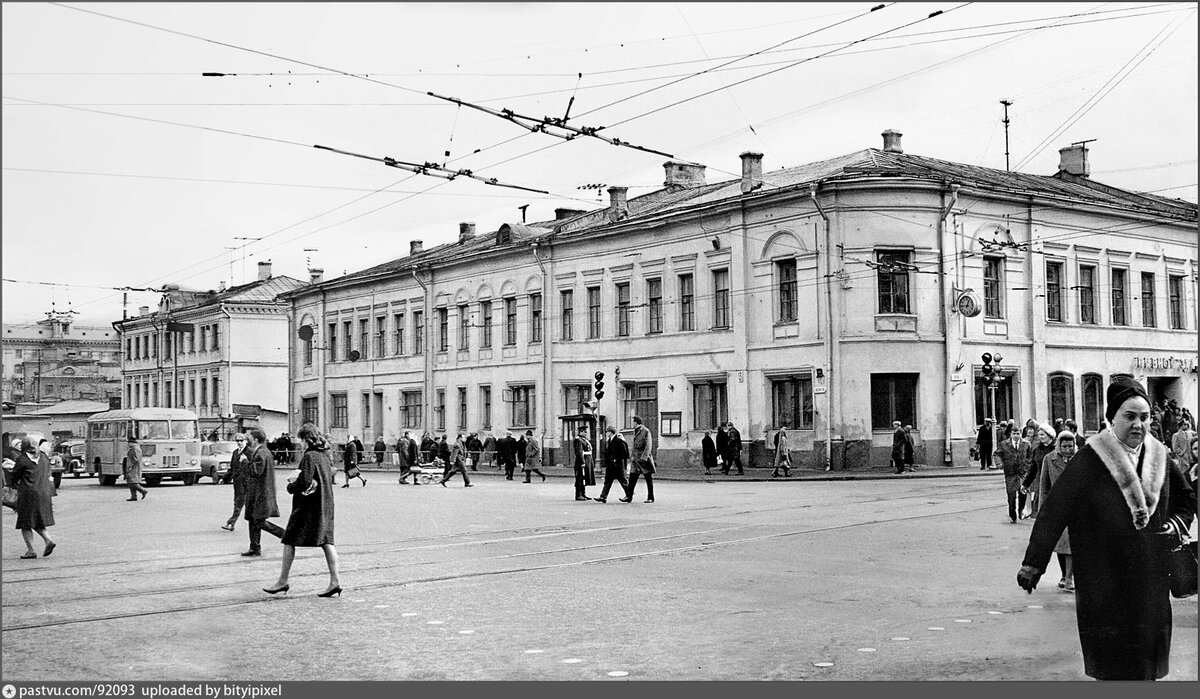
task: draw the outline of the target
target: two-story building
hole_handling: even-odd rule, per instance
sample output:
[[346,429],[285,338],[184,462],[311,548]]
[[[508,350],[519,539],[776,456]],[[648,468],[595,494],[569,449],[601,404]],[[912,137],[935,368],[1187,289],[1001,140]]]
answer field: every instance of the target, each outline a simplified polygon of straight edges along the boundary
[[75,324],[72,312],[49,311],[43,320],[22,324],[5,324],[0,342],[3,366],[3,400],[7,402],[40,404],[76,399],[107,401],[111,397],[120,397],[119,345],[115,331],[110,327]]
[[272,438],[288,428],[288,376],[287,363],[289,323],[286,304],[277,301],[277,295],[304,286],[303,282],[286,276],[272,277],[270,262],[259,262],[256,281],[226,289],[190,292],[171,285],[165,287],[157,311],[142,306],[137,316],[113,323],[124,349],[122,371],[125,406],[186,408],[198,414],[201,431],[216,431],[223,437],[238,429],[258,425]]
[[[739,427],[752,465],[764,466],[777,428],[787,425],[794,461],[806,468],[886,465],[894,420],[913,425],[920,462],[963,464],[983,415],[1047,418],[1074,416],[1088,433],[1099,429],[1104,387],[1118,373],[1145,380],[1153,396],[1168,396],[1195,405],[1197,204],[1113,188],[1091,180],[1084,147],[1064,148],[1059,172],[1048,176],[995,170],[903,153],[898,132],[887,131],[883,147],[764,174],[761,153],[741,154],[741,178],[708,185],[703,165],[667,162],[663,189],[630,199],[624,186],[609,188],[609,206],[592,212],[558,209],[553,221],[502,224],[495,232],[476,234],[474,223],[461,224],[457,241],[427,250],[416,240],[403,258],[284,294],[299,335],[291,334],[292,429],[311,419],[340,441],[350,434],[393,441],[403,429],[452,433],[535,429],[553,450],[563,434],[560,416],[578,414],[591,395],[595,372],[604,372],[608,388],[598,411],[625,429],[638,414],[654,434],[659,463],[666,468],[698,467],[701,437],[727,420]],[[983,353],[1000,354],[998,386],[984,390],[981,377]]]

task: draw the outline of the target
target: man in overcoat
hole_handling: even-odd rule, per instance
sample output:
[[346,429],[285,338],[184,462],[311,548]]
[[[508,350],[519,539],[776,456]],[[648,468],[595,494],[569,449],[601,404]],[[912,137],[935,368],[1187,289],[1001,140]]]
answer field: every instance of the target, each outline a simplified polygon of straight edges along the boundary
[[728,458],[729,452],[729,438],[726,424],[723,423],[719,425],[716,436],[716,446],[717,454],[723,463],[720,470],[723,475],[728,475],[732,464]]
[[711,469],[717,468],[717,448],[712,437],[712,433],[709,429],[705,434],[702,440],[702,462],[705,469],[705,475],[711,475]]
[[906,440],[902,425],[900,421],[893,421],[892,425],[893,431],[893,441],[891,451],[891,465],[897,474],[904,472],[904,451]]
[[630,457],[631,465],[627,497],[620,500],[624,502],[631,502],[639,475],[645,478],[647,490],[647,498],[646,503],[654,503],[653,481],[652,475],[656,470],[653,461],[653,449],[652,436],[640,417],[635,415],[632,419],[634,426],[634,430]]
[[580,426],[578,431],[572,442],[575,500],[580,502],[592,499],[586,495],[586,454],[591,451],[588,435],[588,427]]
[[628,494],[629,485],[625,475],[626,464],[630,455],[628,446],[623,438],[614,426],[608,426],[607,431],[607,442],[605,450],[605,470],[603,486],[600,496],[594,499],[598,502],[605,503],[610,489],[614,480],[620,484],[623,491]]
[[1021,437],[1019,432],[1014,427],[1009,427],[1004,439],[998,444],[996,452],[1002,466],[1005,480],[1009,518],[1014,524],[1017,520],[1017,514],[1024,508],[1026,496],[1021,490],[1022,481],[1025,476],[1030,453],[1031,445]]
[[743,464],[741,454],[743,445],[740,433],[731,421],[728,422],[729,442],[729,456],[727,457],[726,472],[728,473],[730,466],[730,462],[737,467],[737,475],[744,475]]
[[245,494],[245,518],[249,524],[249,533],[250,547],[242,556],[261,556],[261,532],[265,531],[280,539],[284,531],[282,527],[268,521],[268,518],[279,517],[280,513],[277,505],[274,463],[270,450],[266,445],[266,437],[263,431],[256,427],[249,430],[247,434],[250,442]]
[[470,471],[478,471],[478,465],[482,458],[483,444],[477,433],[471,433],[468,437],[466,443],[467,450],[471,462]]
[[995,468],[992,461],[994,450],[993,429],[991,417],[985,417],[983,424],[979,429],[977,433],[976,446],[981,467],[980,470],[986,470]]
[[148,492],[142,483],[141,471],[143,456],[137,437],[131,430],[127,438],[128,446],[126,457],[123,464],[124,476],[130,491],[130,496],[126,501],[134,501],[138,500],[137,494],[141,493],[141,499],[145,499]]
[[228,477],[233,486],[234,509],[223,528],[228,531],[233,531],[235,524],[245,505],[245,497],[246,477],[248,469],[249,455],[249,447],[247,435],[238,433],[235,438],[237,446],[232,453],[228,470]]
[[517,444],[511,433],[506,430],[503,435],[497,442],[496,449],[497,457],[501,465],[504,469],[505,475],[507,480],[513,480],[513,476],[516,468]]

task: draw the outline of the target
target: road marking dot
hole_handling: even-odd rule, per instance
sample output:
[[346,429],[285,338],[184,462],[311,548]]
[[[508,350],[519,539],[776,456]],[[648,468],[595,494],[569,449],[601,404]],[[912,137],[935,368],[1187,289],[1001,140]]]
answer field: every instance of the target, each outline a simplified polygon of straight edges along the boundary
[[871,653],[876,652],[877,649],[872,647],[864,647],[862,648],[858,648],[856,652]]
[[378,604],[380,605],[374,605],[374,608],[387,608],[391,605],[382,604]]
[[365,598],[363,599],[354,599],[353,602],[360,603],[360,602],[364,602],[366,601]]
[[530,649],[525,651],[526,654],[539,654],[544,653],[544,650],[538,649]]
[[936,631],[940,631],[945,630],[945,627],[935,626],[930,626],[932,627],[927,627],[927,630]]
[[1044,605],[1027,605],[1027,608],[1034,609],[1042,609]]
[[400,615],[403,617],[411,617],[416,616],[419,614],[415,612],[405,612]]
[[889,640],[896,641],[906,641],[911,640],[910,637],[898,636],[897,637],[893,637]]
[[954,621],[957,623],[972,623],[972,620],[968,619],[955,619]]
[[443,621],[435,620],[431,620],[427,622],[427,624],[432,625],[439,625],[444,623]]
[[1005,612],[997,611],[988,611],[987,613],[991,615],[1003,615],[1004,613]]
[[611,677],[623,677],[629,674],[627,671],[621,671],[611,671],[605,674]]
[[560,661],[567,664],[572,664],[581,663],[583,659],[575,658],[568,658]]
[[832,667],[834,663],[830,662],[817,662],[813,663],[815,667]]
[[473,634],[475,630],[466,629],[465,630],[461,630],[457,633],[466,635],[467,634]]

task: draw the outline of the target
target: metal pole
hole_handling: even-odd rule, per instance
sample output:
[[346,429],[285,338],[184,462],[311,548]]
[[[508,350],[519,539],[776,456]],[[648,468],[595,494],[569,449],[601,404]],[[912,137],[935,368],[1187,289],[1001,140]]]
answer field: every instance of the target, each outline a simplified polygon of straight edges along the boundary
[[1006,171],[1010,171],[1009,156],[1009,125],[1010,121],[1008,115],[1008,107],[1014,103],[1010,100],[1001,100],[1000,102],[1004,107],[1004,119],[1002,120],[1005,128],[1005,149]]

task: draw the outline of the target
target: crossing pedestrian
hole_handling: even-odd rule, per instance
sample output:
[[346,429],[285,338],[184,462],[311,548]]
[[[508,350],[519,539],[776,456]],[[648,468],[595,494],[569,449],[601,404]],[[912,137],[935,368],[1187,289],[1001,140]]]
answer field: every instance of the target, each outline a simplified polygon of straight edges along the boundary
[[[609,492],[614,480],[619,484],[628,497],[629,491],[629,484],[625,474],[629,457],[629,451],[628,446],[619,431],[613,425],[606,428],[607,440],[604,452],[604,462],[605,470],[603,486],[599,497],[595,498],[597,502],[606,503]],[[620,498],[624,502],[628,502],[629,498]]]
[[422,464],[432,462],[437,455],[437,441],[431,432],[426,431],[423,435],[420,445],[421,459]]
[[[653,458],[653,437],[639,416],[633,416],[634,430],[630,457],[631,463],[627,497],[622,499],[623,502],[631,502],[639,476],[643,477],[646,483],[647,495],[646,503],[654,503],[653,479],[652,475],[656,470]],[[731,450],[733,441],[731,437]],[[732,431],[732,423],[729,423]]]
[[[464,463],[467,457],[467,453],[464,434],[459,433],[454,444],[450,449],[446,457],[448,465],[447,469],[440,483],[444,488],[449,478],[456,473],[460,473],[464,481],[464,487],[472,487]],[[443,434],[441,445],[446,445],[446,436]]]
[[412,471],[413,466],[417,463],[418,449],[414,440],[412,439],[410,431],[405,431],[397,444],[397,451],[400,471],[399,484],[408,484],[407,478],[413,474],[413,485],[420,485],[420,481]]
[[523,470],[527,454],[527,443],[525,435],[521,434],[517,439],[515,445],[516,463],[517,467]]
[[524,483],[531,483],[531,474],[535,473],[539,475],[544,483],[546,479],[545,474],[540,470],[541,462],[541,455],[542,451],[539,438],[535,436],[533,430],[527,430],[525,434],[526,449],[525,458],[523,462],[523,469],[525,476]]
[[360,466],[361,458],[358,444],[361,444],[354,436],[350,436],[343,448],[343,468],[346,478],[346,483],[341,486],[343,488],[349,488],[351,479],[358,478],[362,483],[364,488],[368,481],[362,476]]
[[[1039,424],[1035,430],[1025,470],[1025,474],[1022,479],[1021,493],[1026,494],[1030,510],[1027,516],[1023,510],[1019,516],[1022,519],[1035,517],[1039,506],[1038,487],[1041,469],[1046,457],[1055,451],[1057,435],[1052,433],[1053,427],[1045,424]],[[1058,432],[1066,431],[1064,422],[1064,430]]]
[[438,460],[441,462],[443,469],[442,477],[443,481],[449,477],[452,469],[452,452],[450,444],[448,443],[446,434],[443,433],[435,448]]
[[517,449],[516,441],[508,430],[505,430],[501,438],[497,440],[496,451],[497,457],[504,470],[505,474],[507,480],[512,480],[516,469]]
[[483,447],[483,443],[480,439],[477,433],[471,433],[468,437],[466,443],[468,455],[470,462],[470,471],[478,471],[478,466],[482,458]]
[[375,459],[375,464],[382,466],[384,463],[384,459],[386,452],[386,444],[381,434],[377,439],[374,445]]
[[1025,506],[1026,494],[1021,492],[1023,479],[1028,462],[1030,447],[1029,443],[1021,437],[1012,425],[1006,427],[1004,438],[997,447],[997,451],[1004,474],[1009,516],[1012,523],[1017,521],[1018,514]]
[[904,453],[906,440],[901,421],[893,421],[892,425],[893,433],[893,439],[891,447],[891,462],[890,464],[897,474],[903,473],[904,469]]
[[[1038,498],[1040,502],[1045,502],[1052,488],[1076,453],[1075,435],[1068,430],[1065,430],[1057,436],[1055,443],[1055,451],[1047,455],[1040,470],[1037,486]],[[1075,589],[1068,529],[1064,530],[1054,548],[1062,575],[1058,584],[1059,588],[1072,593]]]
[[123,464],[124,476],[130,492],[130,496],[126,501],[137,501],[139,492],[143,500],[148,492],[143,484],[141,472],[143,456],[136,434],[131,428],[127,438],[128,449]]
[[245,495],[248,459],[248,441],[245,434],[240,433],[235,436],[236,447],[231,455],[228,471],[228,475],[233,487],[234,510],[222,528],[228,531],[233,531],[235,523],[241,513],[245,503]]
[[245,494],[245,519],[248,520],[250,548],[241,555],[254,557],[261,556],[261,532],[266,531],[274,537],[282,537],[283,529],[267,519],[280,516],[276,498],[276,488],[274,460],[269,449],[266,445],[266,436],[262,430],[256,427],[248,430],[247,435],[249,439],[249,461],[247,470]]
[[47,532],[47,528],[55,525],[53,510],[53,488],[49,458],[39,450],[30,437],[22,437],[17,446],[11,473],[11,480],[17,492],[16,519],[15,528],[21,532],[27,550],[20,559],[36,559],[37,554],[33,546],[33,536],[35,532],[44,541],[43,557],[47,557],[55,550],[56,543]]

